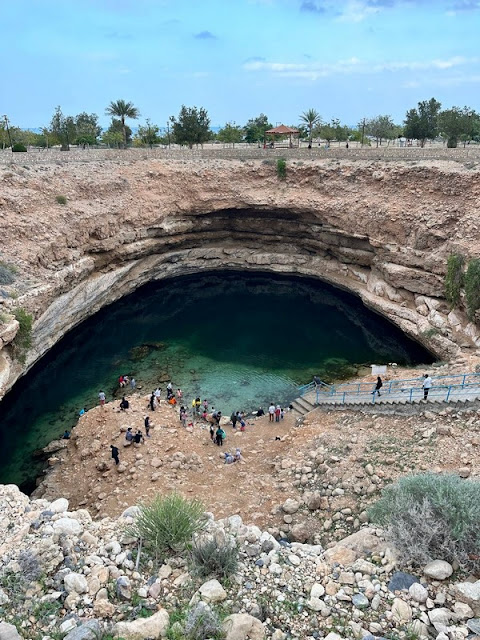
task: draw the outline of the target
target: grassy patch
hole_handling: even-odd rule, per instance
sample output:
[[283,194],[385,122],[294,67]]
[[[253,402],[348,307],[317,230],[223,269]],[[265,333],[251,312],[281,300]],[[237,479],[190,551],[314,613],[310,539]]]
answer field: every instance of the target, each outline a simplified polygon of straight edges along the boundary
[[286,179],[287,171],[286,159],[284,158],[278,158],[276,164],[276,166],[277,176],[279,180],[284,180]]
[[57,195],[56,198],[56,202],[61,205],[65,205],[67,204],[67,200],[66,196],[62,195]]
[[29,314],[22,308],[17,308],[13,310],[13,315],[19,323],[19,329],[12,343],[13,351],[15,357],[20,363],[25,364],[26,354],[32,343],[32,334],[33,316]]

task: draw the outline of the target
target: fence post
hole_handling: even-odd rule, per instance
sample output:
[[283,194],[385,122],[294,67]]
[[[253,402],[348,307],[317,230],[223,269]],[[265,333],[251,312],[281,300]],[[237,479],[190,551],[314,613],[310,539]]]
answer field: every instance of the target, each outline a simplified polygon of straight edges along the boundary
[[410,390],[409,400],[410,404],[412,402],[413,390],[413,386]]
[[392,393],[391,392],[393,381],[390,381],[389,386],[388,393]]
[[317,387],[316,394],[316,402],[318,405],[319,401],[319,391]]
[[345,404],[345,402],[346,392],[343,392],[343,396],[342,403]]
[[465,384],[466,376],[464,373],[462,383],[462,388]]
[[446,398],[446,402],[450,401],[449,400],[450,395],[452,387],[450,386],[449,385],[448,390]]

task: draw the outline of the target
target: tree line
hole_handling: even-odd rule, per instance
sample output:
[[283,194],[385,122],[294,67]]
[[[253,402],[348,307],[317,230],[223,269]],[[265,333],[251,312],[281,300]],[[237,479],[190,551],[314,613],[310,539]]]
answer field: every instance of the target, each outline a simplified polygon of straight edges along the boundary
[[[41,133],[24,130],[10,125],[6,115],[0,122],[0,147],[15,150],[25,150],[29,146],[45,147],[60,146],[62,150],[68,150],[71,145],[87,147],[100,144],[119,148],[177,144],[191,147],[215,140],[233,145],[243,142],[262,144],[267,138],[274,139],[265,132],[273,127],[265,113],[250,119],[242,126],[229,121],[216,133],[211,130],[207,109],[182,105],[179,114],[168,119],[167,126],[162,129],[148,119],[138,127],[134,135],[126,120],[139,120],[140,110],[131,102],[120,99],[110,103],[104,112],[111,117],[110,125],[104,131],[99,124],[97,114],[83,112],[75,116],[64,115],[60,106],[56,108],[49,125],[42,128]],[[455,148],[460,142],[480,141],[480,114],[468,107],[454,107],[442,110],[442,104],[434,98],[419,103],[416,108],[408,109],[403,124],[396,124],[389,115],[380,115],[360,121],[356,127],[349,127],[336,118],[326,122],[315,108],[311,108],[300,114],[298,124],[290,126],[297,129],[301,138],[312,144],[314,140],[346,142],[355,141],[370,145],[373,141],[377,146],[401,137],[419,141],[422,148],[427,141],[442,138],[450,148]]]

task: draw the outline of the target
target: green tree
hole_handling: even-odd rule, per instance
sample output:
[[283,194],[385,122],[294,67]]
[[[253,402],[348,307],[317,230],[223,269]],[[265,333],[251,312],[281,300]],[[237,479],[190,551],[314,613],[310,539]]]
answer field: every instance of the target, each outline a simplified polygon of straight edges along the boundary
[[112,116],[112,122],[116,117],[120,120],[122,127],[124,149],[127,145],[127,127],[125,123],[125,118],[136,119],[140,116],[139,110],[134,106],[132,102],[127,102],[122,99],[118,99],[117,101],[112,101],[106,109],[106,114]]
[[456,149],[459,139],[465,142],[472,137],[474,117],[476,115],[474,111],[467,107],[462,108],[452,107],[451,109],[440,112],[438,119],[440,132],[443,136],[447,138],[447,147]]
[[365,133],[370,136],[375,138],[377,147],[381,144],[383,139],[392,139],[395,135],[395,126],[390,116],[388,115],[380,115],[365,122]]
[[76,127],[74,118],[70,116],[65,116],[62,111],[60,106],[57,106],[50,124],[50,130],[53,135],[61,146],[61,150],[69,150],[70,146],[76,140]]
[[442,104],[432,97],[429,101],[423,101],[418,103],[417,109],[411,109],[406,113],[404,135],[408,138],[420,140],[423,148],[427,139],[433,140],[439,135],[438,122],[438,115]]
[[182,106],[177,118],[171,116],[170,120],[172,124],[173,136],[176,143],[182,145],[187,145],[192,149],[194,144],[203,144],[209,140],[211,136],[210,127],[210,119],[207,112],[204,108],[190,107]]
[[272,128],[272,125],[269,121],[267,116],[262,113],[257,117],[249,120],[244,127],[245,141],[249,143],[263,142],[265,138],[265,131]]
[[220,129],[217,135],[217,140],[224,143],[232,144],[233,148],[235,143],[240,143],[243,139],[243,131],[241,127],[235,124],[235,122],[227,122],[224,127]]
[[304,112],[300,115],[300,122],[307,126],[309,143],[311,147],[313,136],[313,132],[314,128],[320,125],[322,121],[320,114],[314,108],[310,108]]
[[480,259],[471,259],[468,264],[467,270],[464,276],[465,296],[468,316],[471,321],[475,321],[477,311],[480,307]]
[[135,146],[148,146],[151,148],[160,141],[159,134],[160,128],[156,125],[152,124],[148,118],[145,125],[140,125],[138,128],[138,132],[133,141]]
[[80,145],[93,145],[97,144],[97,139],[101,134],[101,128],[98,123],[98,117],[95,113],[90,114],[83,112],[75,116],[76,137],[75,144]]
[[120,148],[124,140],[122,131],[115,131],[110,128],[102,134],[102,142],[109,147],[113,147]]
[[[117,146],[119,149],[121,145],[125,147],[125,140],[127,145],[131,143],[132,139],[132,132],[131,128],[127,125],[122,124],[121,120],[119,119],[112,118],[112,120],[109,127],[102,137],[103,142],[112,146]],[[120,134],[120,142],[118,142],[118,134]],[[105,141],[106,139],[110,140],[110,143]]]

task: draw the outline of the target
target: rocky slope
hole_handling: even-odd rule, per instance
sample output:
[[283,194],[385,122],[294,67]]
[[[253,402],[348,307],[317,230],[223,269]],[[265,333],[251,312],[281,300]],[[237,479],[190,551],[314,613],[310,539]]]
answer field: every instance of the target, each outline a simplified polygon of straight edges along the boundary
[[[17,268],[16,282],[2,286],[0,340],[0,396],[69,329],[105,305],[148,281],[206,270],[252,270],[314,276],[354,292],[371,308],[381,313],[444,358],[455,358],[461,351],[476,353],[480,334],[461,312],[450,312],[442,296],[447,255],[454,249],[477,256],[480,183],[475,166],[435,161],[389,163],[340,160],[290,161],[285,182],[277,179],[274,164],[265,161],[187,160],[183,161],[144,159],[126,153],[123,160],[0,166],[0,230],[3,240],[0,260]],[[24,366],[13,360],[10,345],[16,328],[8,312],[17,305],[34,314],[33,343]],[[66,205],[56,203],[57,196],[66,196]]]
[[480,633],[480,579],[460,574],[447,562],[435,561],[411,575],[397,571],[394,551],[386,546],[381,531],[366,526],[325,550],[319,545],[280,542],[255,526],[246,526],[238,515],[216,521],[210,513],[204,539],[216,540],[217,546],[239,545],[239,565],[233,576],[222,584],[215,578],[197,578],[184,555],[170,555],[157,565],[144,552],[138,568],[135,561],[139,542],[128,534],[126,527],[136,516],[136,507],[125,510],[120,518],[93,520],[86,509],[71,511],[65,498],[49,502],[43,499],[31,500],[12,485],[0,487],[0,639],[57,640],[95,640],[112,637],[133,640],[166,637],[182,639],[193,615],[219,615],[225,640],[285,640],[373,638],[436,638],[440,640],[462,640]]

